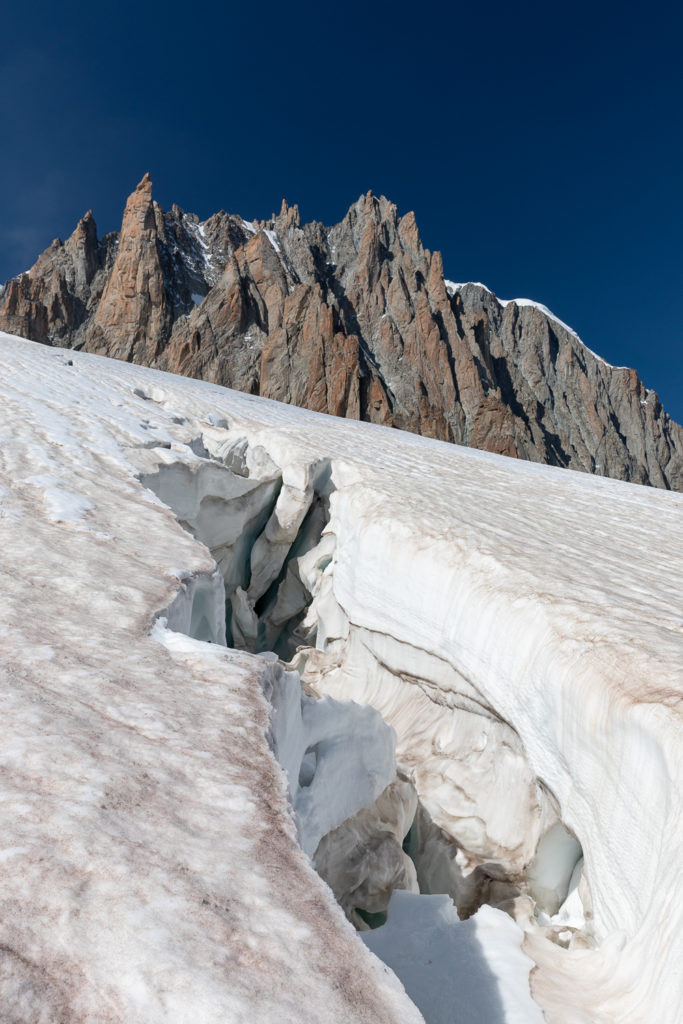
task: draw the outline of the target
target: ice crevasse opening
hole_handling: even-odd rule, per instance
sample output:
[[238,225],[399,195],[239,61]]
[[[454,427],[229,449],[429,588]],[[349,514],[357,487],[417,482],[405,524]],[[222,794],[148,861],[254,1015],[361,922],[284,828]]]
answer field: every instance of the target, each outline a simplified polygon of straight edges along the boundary
[[[301,845],[371,949],[393,968],[430,1024],[453,1021],[453,998],[460,1000],[463,1020],[543,1019],[529,992],[530,959],[520,950],[523,934],[515,921],[561,948],[580,949],[592,946],[591,901],[580,842],[563,823],[556,798],[530,768],[520,737],[461,670],[441,654],[415,643],[408,617],[395,616],[392,632],[380,632],[371,618],[362,620],[363,589],[381,587],[382,559],[395,553],[379,541],[371,576],[352,558],[355,533],[364,527],[357,514],[358,490],[347,467],[327,458],[310,464],[278,464],[265,447],[223,424],[209,427],[184,451],[155,449],[139,452],[140,479],[176,514],[179,524],[210,550],[216,566],[212,573],[184,578],[178,596],[164,614],[169,629],[264,656],[271,663],[263,681],[272,708],[270,744],[287,777]],[[343,548],[344,580],[336,578]],[[420,593],[409,596],[418,611]]]

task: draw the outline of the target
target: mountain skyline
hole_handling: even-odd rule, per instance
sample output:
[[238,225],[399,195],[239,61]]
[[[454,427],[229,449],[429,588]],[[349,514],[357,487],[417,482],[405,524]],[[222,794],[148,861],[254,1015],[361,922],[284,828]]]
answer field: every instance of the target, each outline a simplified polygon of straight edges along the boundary
[[291,7],[206,4],[190,20],[154,2],[143,8],[124,2],[111,11],[38,3],[5,11],[3,25],[6,56],[0,74],[3,94],[11,98],[0,115],[6,154],[0,173],[0,280],[18,273],[57,236],[64,238],[89,206],[97,212],[100,232],[118,229],[121,200],[149,168],[162,206],[176,202],[203,218],[222,207],[250,219],[268,218],[284,198],[300,207],[303,220],[338,223],[353,197],[369,191],[391,197],[401,213],[414,209],[426,248],[442,250],[448,279],[481,281],[503,298],[524,296],[546,304],[608,362],[633,366],[678,422],[683,419],[683,373],[679,305],[683,275],[680,239],[683,203],[678,181],[683,142],[676,130],[682,98],[677,68],[683,13],[653,6],[635,16],[604,4],[574,5],[570,12],[530,6],[521,11],[496,2],[487,8],[487,24],[473,7],[426,5],[418,17],[405,5],[363,7],[354,2],[321,17],[310,3]]
[[112,356],[342,417],[364,420],[515,457],[683,491],[683,432],[632,369],[612,366],[585,346],[577,334],[543,305],[527,299],[500,300],[482,284],[457,284],[445,278],[441,253],[424,248],[413,211],[402,216],[386,196],[362,195],[335,227],[302,222],[298,208],[283,204],[277,217],[256,223],[221,210],[203,222],[175,204],[166,212],[153,197],[152,181],[147,173],[126,202],[120,231],[100,237],[90,210],[65,242],[54,240],[27,272],[0,289],[0,330],[52,345]]
[[683,6],[525,3],[294,3],[32,3],[3,9],[0,124],[0,548],[2,552],[0,816],[0,1024],[456,1024],[683,1023],[683,799],[683,192],[680,188]]

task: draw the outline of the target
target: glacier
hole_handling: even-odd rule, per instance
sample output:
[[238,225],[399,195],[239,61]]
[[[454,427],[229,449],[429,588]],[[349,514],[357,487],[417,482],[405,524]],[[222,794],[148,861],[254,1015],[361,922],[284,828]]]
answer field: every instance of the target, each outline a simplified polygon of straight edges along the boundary
[[[4,749],[0,1002],[20,1021],[100,1019],[125,1020],[364,1020],[491,1021],[588,1021],[677,1021],[681,1016],[680,806],[683,621],[683,496],[463,449],[371,425],[334,419],[207,384],[1,335],[3,405],[0,510],[5,598],[1,623],[6,737]],[[453,967],[459,956],[472,966],[467,977]]]

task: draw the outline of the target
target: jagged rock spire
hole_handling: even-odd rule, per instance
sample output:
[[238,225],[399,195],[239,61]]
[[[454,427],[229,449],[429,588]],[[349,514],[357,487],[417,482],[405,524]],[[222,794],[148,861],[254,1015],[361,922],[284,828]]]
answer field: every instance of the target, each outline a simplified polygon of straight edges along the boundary
[[634,372],[607,366],[552,316],[532,305],[500,304],[494,294],[479,285],[453,286],[445,281],[441,255],[423,248],[414,212],[400,216],[394,204],[370,191],[359,197],[336,227],[301,223],[298,207],[283,199],[279,214],[260,224],[221,211],[202,224],[175,205],[167,214],[153,201],[151,176],[147,172],[127,201],[120,233],[98,241],[94,217],[88,212],[66,243],[56,240],[28,273],[0,290],[0,330],[153,365],[333,414],[360,418],[509,455],[683,490],[683,431],[667,417],[653,392],[646,390]]

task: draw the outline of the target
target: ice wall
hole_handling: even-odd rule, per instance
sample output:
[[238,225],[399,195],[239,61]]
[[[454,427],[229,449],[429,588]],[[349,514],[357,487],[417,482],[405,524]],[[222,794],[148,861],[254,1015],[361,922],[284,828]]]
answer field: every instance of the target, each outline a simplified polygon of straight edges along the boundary
[[[414,852],[423,891],[449,891],[465,916],[485,901],[500,902],[526,888],[525,873],[543,834],[558,824],[558,807],[532,772],[517,733],[494,710],[483,695],[445,659],[416,646],[404,626],[400,637],[352,625],[336,594],[337,531],[329,521],[330,507],[343,508],[328,462],[286,466],[281,472],[260,445],[253,453],[246,439],[213,429],[192,447],[205,453],[182,466],[164,454],[164,462],[142,479],[175,509],[185,526],[209,547],[223,572],[229,609],[228,641],[252,651],[277,649],[289,653],[300,643],[296,661],[309,685],[342,699],[373,704],[398,731],[400,764],[412,773],[421,801],[420,843]],[[573,862],[559,861],[557,886],[566,893],[581,849],[577,843]],[[538,886],[534,889],[539,909],[552,915],[558,909],[557,897]],[[386,573],[377,566],[378,579]]]
[[[333,591],[349,625],[319,643],[334,659],[321,658],[315,683],[322,691],[372,702],[397,729],[399,761],[407,747],[415,758],[417,790],[435,821],[462,844],[465,875],[474,861],[493,856],[511,870],[532,858],[536,839],[557,828],[556,808],[581,845],[592,898],[576,917],[560,916],[554,936],[571,941],[571,930],[561,929],[562,919],[582,922],[588,908],[596,954],[577,948],[576,955],[590,982],[570,999],[597,1020],[612,1020],[630,1012],[634,1020],[649,1019],[652,1005],[661,1005],[662,1019],[674,1019],[670,1005],[660,1004],[663,964],[650,960],[649,942],[663,940],[654,922],[666,918],[667,893],[660,880],[677,876],[665,839],[679,799],[673,781],[680,777],[680,752],[674,747],[676,728],[664,706],[636,704],[603,683],[590,644],[560,640],[538,602],[502,587],[496,562],[446,547],[426,530],[416,544],[404,520],[369,506],[359,493],[340,491],[333,496],[330,526],[338,537]],[[569,840],[556,845],[555,856],[547,838],[533,865],[526,889],[541,899],[544,886],[537,865],[549,856],[555,892],[546,908],[550,912],[570,889],[580,848]],[[462,764],[460,723],[470,712],[475,701],[485,713],[475,715],[474,757],[454,775],[453,760]],[[577,964],[548,951],[555,977]],[[396,642],[410,647],[410,659],[401,647],[401,664],[396,654]],[[479,760],[487,768],[478,785],[475,777]],[[536,953],[541,947],[539,933],[532,930]],[[491,815],[483,811],[491,797]]]
[[[370,705],[303,693],[298,671],[284,671],[275,654],[267,651],[260,661],[262,686],[271,710],[269,744],[287,776],[289,793],[301,846],[330,885],[350,920],[362,929],[367,926],[361,915],[383,913],[395,888],[418,889],[414,866],[401,845],[413,822],[418,801],[412,783],[396,779],[395,732]],[[307,473],[299,490],[272,472],[266,488],[252,478],[246,487],[241,474],[194,458],[189,465],[172,462],[145,479],[182,518],[183,526],[221,555],[221,563],[212,573],[178,574],[179,588],[173,602],[159,615],[168,630],[213,643],[226,643],[226,611],[233,643],[242,647],[267,644],[269,633],[280,636],[280,629],[313,603],[310,588],[320,591],[314,580],[331,561],[320,538],[323,522],[317,512],[301,530],[315,494]],[[264,607],[265,630],[252,606],[281,575],[280,583]],[[261,519],[262,533],[254,533],[253,522]],[[246,532],[237,536],[233,518]],[[247,587],[234,586],[237,573]],[[265,457],[257,455],[262,469]],[[226,593],[232,601],[226,610]]]
[[[282,473],[261,446],[253,456],[247,439],[213,429],[191,446],[195,457],[181,467],[169,453],[142,480],[176,511],[184,527],[210,547],[225,582],[229,642],[253,652],[278,648],[282,657],[297,651],[293,664],[316,693],[333,694],[337,699],[303,696],[297,671],[269,675],[268,694],[272,709],[271,745],[287,776],[302,845],[356,927],[382,926],[393,890],[448,893],[464,917],[487,902],[511,910],[521,893],[531,893],[536,907],[532,925],[566,946],[587,931],[577,880],[572,888],[579,912],[556,919],[581,856],[581,847],[560,824],[557,804],[532,773],[518,735],[493,709],[483,694],[444,659],[410,643],[404,628],[401,639],[352,624],[335,591],[338,537],[334,515],[341,506],[330,462],[286,466]],[[394,735],[376,711],[399,733],[398,762],[410,778],[395,779]],[[560,857],[546,837],[556,834],[568,837]],[[527,872],[539,846],[546,851],[534,877]],[[408,857],[403,841],[411,831]]]
[[396,774],[395,757],[395,735],[373,708],[350,701],[339,702],[328,697],[316,698],[303,694],[298,673],[274,670],[265,678],[265,693],[272,707],[270,738],[275,756],[287,775],[292,803],[298,824],[301,847],[312,858],[322,838],[361,810],[372,807],[378,797],[393,781]]
[[[402,740],[401,761],[412,777],[396,771],[396,732],[368,702],[367,675],[374,672],[382,712],[392,718],[396,678],[426,659],[395,643],[396,673],[383,680],[380,652],[367,657],[368,641],[335,649],[331,636],[353,634],[333,592],[336,537],[326,530],[332,481],[328,466],[287,473],[288,484],[271,472],[269,483],[282,485],[266,493],[252,477],[248,488],[234,481],[234,468],[193,462],[189,496],[183,493],[188,471],[171,462],[144,479],[183,515],[183,526],[223,556],[215,572],[187,579],[165,615],[168,628],[217,643],[228,593],[231,642],[256,650],[274,639],[287,651],[298,637],[315,640],[320,648],[300,646],[295,661],[322,691],[337,669],[345,677],[360,673],[366,681],[359,704],[342,685],[342,699],[304,694],[298,670],[286,671],[273,652],[262,654],[261,681],[270,709],[269,743],[286,776],[300,844],[348,917],[361,932],[373,927],[379,934],[369,945],[393,968],[429,1024],[448,1024],[456,994],[463,1018],[495,1024],[542,1019],[529,991],[528,975],[533,962],[519,953],[523,934],[502,911],[491,910],[469,927],[461,923],[451,898],[420,896],[420,891],[450,892],[462,914],[471,913],[488,899],[499,903],[520,893],[509,877],[521,874],[538,841],[539,799],[516,734],[475,700],[448,729],[457,738],[460,762],[434,780],[424,766],[415,730]],[[454,791],[473,804],[465,789],[485,793],[487,820],[468,817],[469,827],[458,827],[452,808]],[[411,778],[428,797],[436,789],[435,807],[450,807],[444,831],[433,822]],[[501,816],[491,778],[501,765],[513,798]],[[482,719],[490,727],[492,740],[484,763],[477,755]],[[233,534],[233,505],[237,505],[237,521],[246,525],[247,542]],[[441,733],[433,716],[422,726],[438,744]],[[468,872],[461,838],[478,866]],[[521,838],[525,855],[504,856]],[[411,893],[416,903],[397,903],[397,891]],[[417,706],[409,700],[405,713],[415,726]],[[489,856],[488,873],[482,870],[476,852]],[[480,974],[472,976],[471,963],[481,958]],[[243,586],[234,586],[238,559]],[[235,445],[226,445],[223,458],[228,463]],[[479,723],[479,731],[468,728],[467,715]],[[497,938],[481,947],[480,933]],[[260,535],[252,528],[257,516],[263,526]],[[374,639],[377,646],[392,644],[387,637]],[[248,450],[240,438],[239,450],[246,458]]]
[[[258,445],[260,465],[269,467],[271,492],[259,511],[261,532],[251,529],[240,555],[240,583],[218,540],[229,601],[230,640],[248,651],[275,649],[288,658],[314,692],[375,707],[397,732],[397,759],[416,787],[419,805],[412,838],[415,878],[399,857],[392,872],[390,852],[379,875],[401,879],[398,887],[450,894],[463,917],[486,903],[506,909],[525,929],[537,961],[554,976],[573,969],[558,947],[569,947],[575,956],[607,958],[616,978],[629,956],[616,953],[611,935],[617,928],[636,937],[641,921],[624,895],[624,881],[636,892],[643,879],[653,891],[652,863],[625,866],[618,880],[608,862],[624,858],[600,832],[601,805],[587,795],[596,771],[604,771],[604,749],[585,750],[585,693],[564,669],[578,664],[554,639],[536,606],[498,593],[495,564],[456,547],[445,551],[440,536],[432,542],[427,528],[416,543],[413,525],[378,505],[347,465],[327,460],[278,466],[277,455]],[[213,431],[202,439],[208,459],[229,468],[236,447],[248,471],[250,442],[232,432]],[[625,765],[639,756],[628,748],[643,743],[643,730],[626,724],[608,703],[602,707],[608,734],[615,722],[615,750]],[[668,791],[668,771],[656,772],[661,753],[651,750],[641,799],[656,808]],[[347,889],[336,883],[346,872],[327,840],[318,858],[320,865],[336,863],[328,878],[352,920],[361,923]],[[605,1008],[595,1020],[609,1020],[626,976],[602,985]],[[185,521],[200,540],[208,517],[201,503]],[[207,487],[203,494],[218,522],[234,499],[224,487],[223,514]],[[325,833],[318,828],[306,847],[312,854]],[[263,482],[250,475],[249,493],[256,494]],[[314,756],[310,749],[301,762],[304,775]],[[546,1012],[553,1013],[553,998],[545,992]],[[543,993],[543,971],[534,982]],[[383,907],[393,886],[383,888]],[[605,701],[604,689],[592,697]]]
[[170,606],[162,612],[169,629],[192,637],[199,640],[225,645],[226,641],[226,613],[224,580],[217,567],[213,572],[193,574],[178,573],[179,591]]

